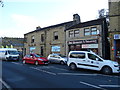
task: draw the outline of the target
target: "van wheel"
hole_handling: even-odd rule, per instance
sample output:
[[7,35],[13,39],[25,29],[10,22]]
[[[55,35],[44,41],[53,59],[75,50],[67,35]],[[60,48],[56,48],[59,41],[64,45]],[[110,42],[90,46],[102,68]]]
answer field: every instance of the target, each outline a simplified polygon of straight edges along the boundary
[[71,63],[69,67],[70,67],[71,70],[76,70],[76,68],[77,68],[75,64]]
[[38,65],[38,61],[35,61],[35,65]]
[[64,62],[62,61],[59,62],[61,63],[59,64],[64,65]]
[[103,67],[102,72],[103,73],[109,75],[107,74],[112,74],[112,69],[111,68],[107,66],[108,67]]

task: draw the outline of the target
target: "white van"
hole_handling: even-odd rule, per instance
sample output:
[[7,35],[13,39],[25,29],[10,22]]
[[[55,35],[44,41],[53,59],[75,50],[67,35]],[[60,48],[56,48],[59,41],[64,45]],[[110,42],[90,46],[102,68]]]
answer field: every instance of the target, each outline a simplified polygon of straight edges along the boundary
[[19,60],[19,55],[17,49],[11,48],[0,48],[0,60]]
[[99,56],[92,52],[84,51],[70,51],[68,57],[67,65],[71,68],[69,69],[75,70],[77,68],[89,69],[92,70],[101,71],[105,74],[118,73],[120,72],[120,68],[118,63],[114,61],[109,60],[105,60]]

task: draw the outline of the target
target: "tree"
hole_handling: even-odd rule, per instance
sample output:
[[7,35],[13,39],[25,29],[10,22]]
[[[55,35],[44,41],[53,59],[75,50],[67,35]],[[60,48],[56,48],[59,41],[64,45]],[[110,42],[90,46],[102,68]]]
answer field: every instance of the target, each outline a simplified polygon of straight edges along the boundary
[[98,10],[99,18],[107,18],[109,13],[108,10],[109,9],[100,9],[102,10]]
[[102,10],[98,10],[99,17],[97,18],[106,18],[107,25],[109,26],[109,10],[107,9],[100,9]]
[[0,4],[3,8],[4,6],[4,4],[2,0],[0,0]]

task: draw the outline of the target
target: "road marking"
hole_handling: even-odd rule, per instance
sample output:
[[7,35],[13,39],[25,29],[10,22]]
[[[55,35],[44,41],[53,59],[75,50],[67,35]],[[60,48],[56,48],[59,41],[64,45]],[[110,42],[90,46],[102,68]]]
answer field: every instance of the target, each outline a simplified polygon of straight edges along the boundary
[[58,73],[56,74],[67,75],[82,75],[95,76],[99,74],[86,74],[74,73]]
[[52,68],[51,66],[51,68],[59,70],[67,71],[69,70],[58,68],[57,68],[53,66]]
[[0,82],[7,88],[10,90],[12,90],[12,88],[4,81],[0,78]]
[[120,78],[120,76],[113,76],[101,74],[98,74],[98,75],[110,77]]
[[30,67],[30,68],[43,72],[53,75],[56,75],[56,73],[51,72],[40,69],[32,67]]
[[103,88],[102,88],[98,86],[93,85],[85,82],[80,81],[81,84],[85,84],[85,85],[89,86],[100,89],[104,90],[108,90]]
[[24,64],[14,62],[10,62],[17,65],[22,65]]
[[101,87],[120,87],[120,85],[98,85]]

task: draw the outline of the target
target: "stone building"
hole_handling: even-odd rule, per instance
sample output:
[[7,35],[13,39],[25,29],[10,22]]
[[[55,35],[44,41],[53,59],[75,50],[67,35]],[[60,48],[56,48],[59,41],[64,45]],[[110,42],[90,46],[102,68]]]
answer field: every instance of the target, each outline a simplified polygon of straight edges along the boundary
[[65,34],[64,30],[71,26],[76,24],[79,23],[80,23],[80,16],[78,14],[74,14],[73,17],[73,21],[66,22],[50,26],[42,28],[41,27],[37,27],[36,30],[29,32],[25,34],[24,35],[25,40],[24,45],[24,54],[28,54],[32,52],[40,54],[46,57],[51,53],[58,53],[66,55],[64,54],[66,54],[65,41]]
[[101,56],[106,59],[109,59],[110,55],[109,47],[109,43],[107,38],[108,36],[108,30],[106,20],[105,18],[101,18],[103,19],[98,19],[85,22],[81,23],[80,23],[69,28],[65,30],[66,32],[66,53],[67,55],[69,51],[80,50],[89,50],[87,49],[91,50],[96,53],[100,56]]
[[109,0],[109,13],[110,25],[109,34],[110,48],[111,59],[119,62],[120,64],[120,0]]

